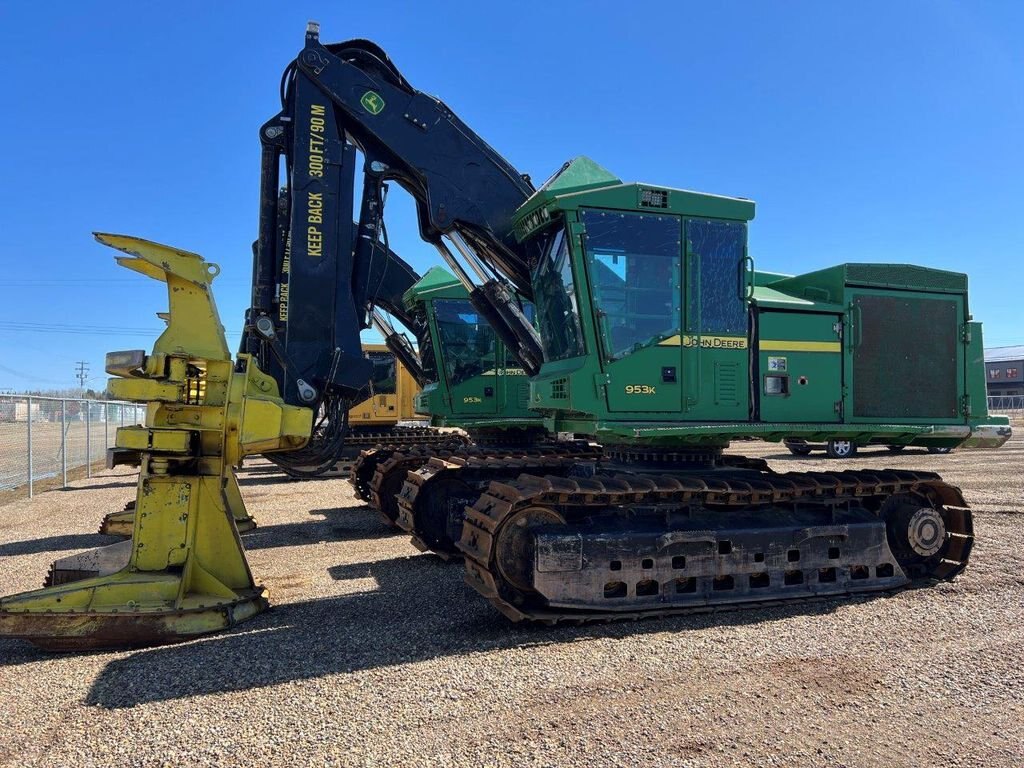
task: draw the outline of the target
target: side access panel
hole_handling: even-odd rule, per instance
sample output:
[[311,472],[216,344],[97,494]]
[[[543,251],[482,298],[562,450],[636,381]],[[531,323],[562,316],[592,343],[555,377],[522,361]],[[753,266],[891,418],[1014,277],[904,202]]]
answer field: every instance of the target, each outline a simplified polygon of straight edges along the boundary
[[678,345],[672,346],[665,345],[644,348],[620,360],[606,363],[605,386],[609,411],[616,413],[630,412],[637,413],[673,413],[678,411],[680,400],[680,350]]
[[496,368],[492,367],[483,373],[475,376],[451,386],[452,408],[454,414],[469,416],[476,415],[492,415],[498,413],[498,402],[497,391],[498,381]]
[[[529,410],[530,395],[529,386],[529,379],[523,369],[518,366],[518,361],[506,359],[505,367],[498,367],[497,388],[498,412],[505,416],[512,417],[536,417]],[[506,352],[506,358],[513,357]]]
[[764,310],[758,314],[757,386],[761,422],[829,423],[841,421],[843,392],[841,327],[841,316],[829,314]]

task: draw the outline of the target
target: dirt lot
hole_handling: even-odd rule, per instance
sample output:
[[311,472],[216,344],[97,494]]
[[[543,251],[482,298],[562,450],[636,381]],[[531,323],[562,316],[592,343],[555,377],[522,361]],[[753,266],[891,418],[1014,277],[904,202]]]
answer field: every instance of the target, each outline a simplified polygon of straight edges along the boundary
[[[584,628],[551,629],[509,625],[462,583],[462,568],[416,552],[403,537],[384,533],[371,511],[354,501],[347,482],[291,483],[254,471],[243,479],[244,497],[262,527],[244,537],[254,572],[270,589],[275,608],[236,631],[169,648],[73,656],[48,655],[20,642],[0,639],[0,765],[227,765],[720,766],[724,765],[847,766],[1020,766],[1024,759],[1024,438],[999,451],[937,455],[864,452],[846,466],[938,469],[974,504],[977,541],[971,568],[954,583],[883,598]],[[0,594],[36,587],[52,557],[108,542],[94,531],[103,512],[118,509],[133,495],[133,476],[115,470],[66,492],[55,491],[0,507]],[[824,468],[825,459],[795,459],[776,446],[751,443],[742,452],[766,456],[779,469]]]

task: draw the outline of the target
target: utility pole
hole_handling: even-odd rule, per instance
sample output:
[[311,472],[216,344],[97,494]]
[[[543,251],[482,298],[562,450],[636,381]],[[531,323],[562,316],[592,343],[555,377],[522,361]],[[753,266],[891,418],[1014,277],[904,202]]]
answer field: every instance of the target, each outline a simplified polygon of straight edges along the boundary
[[89,369],[87,361],[77,361],[76,377],[79,381],[83,397],[84,395],[84,387],[85,383],[88,379]]

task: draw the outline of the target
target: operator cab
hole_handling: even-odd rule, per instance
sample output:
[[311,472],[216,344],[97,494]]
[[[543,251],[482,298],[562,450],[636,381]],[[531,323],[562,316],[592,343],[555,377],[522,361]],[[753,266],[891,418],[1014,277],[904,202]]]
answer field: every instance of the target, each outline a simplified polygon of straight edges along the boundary
[[[746,200],[624,183],[587,158],[577,158],[551,179],[517,212],[517,236],[545,239],[543,254],[532,273],[534,294],[541,323],[545,363],[532,394],[535,407],[566,408],[565,400],[571,400],[570,410],[593,414],[607,411],[649,418],[659,414],[678,419],[681,411],[688,420],[747,420],[749,416],[748,310],[751,276],[747,254],[747,222],[754,217],[754,204]],[[597,386],[587,387],[576,383],[591,378]]]
[[[519,419],[537,421],[537,417],[526,409],[529,385],[524,372],[504,346],[492,327],[473,305],[466,290],[456,278],[439,267],[434,267],[405,293],[404,301],[408,309],[416,314],[431,331],[424,335],[423,357],[428,358],[433,381],[424,387],[417,399],[417,412],[432,414],[439,425],[462,426],[464,419],[499,416],[509,422]],[[532,321],[534,316],[533,305],[524,302],[521,306],[526,317]]]

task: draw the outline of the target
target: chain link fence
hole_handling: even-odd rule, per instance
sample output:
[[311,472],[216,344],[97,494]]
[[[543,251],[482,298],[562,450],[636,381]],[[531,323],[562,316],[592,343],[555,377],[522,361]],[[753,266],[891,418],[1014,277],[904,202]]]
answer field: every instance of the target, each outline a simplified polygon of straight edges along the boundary
[[[0,498],[10,496],[32,496],[36,491],[57,487],[66,487],[69,480],[91,476],[92,472],[105,466],[106,449],[114,445],[116,429],[121,426],[143,424],[146,406],[130,402],[12,395],[0,395]],[[1024,395],[1010,396],[989,396],[988,407],[990,413],[1024,414]]]
[[1000,396],[988,396],[988,408],[990,412],[998,412],[1010,410],[1024,410],[1024,395],[1004,395]]
[[145,417],[145,406],[130,402],[10,395],[0,395],[0,497],[25,495],[31,497],[36,491],[58,487],[66,487],[69,480],[91,476],[93,470],[105,467],[106,448],[114,446],[116,428],[121,426],[143,424]]
[[988,396],[988,411],[992,414],[1001,414],[1010,416],[1015,419],[1019,419],[1024,418],[1024,395],[1004,395],[1000,396]]

